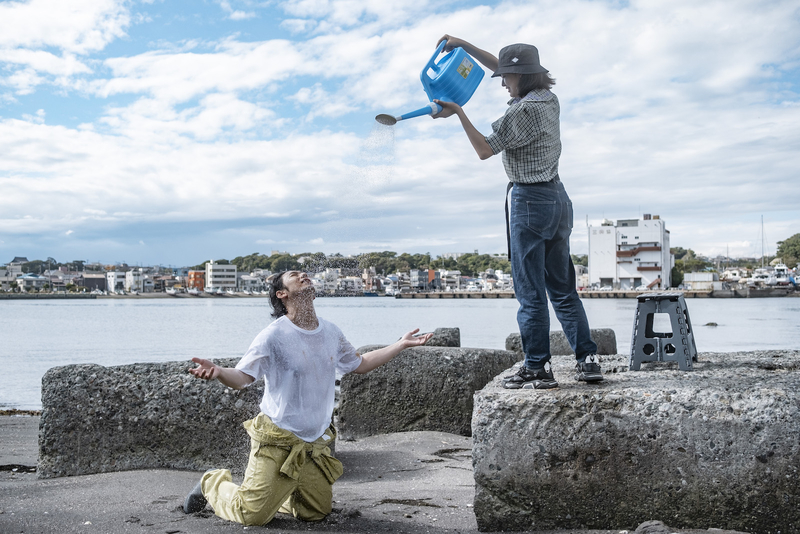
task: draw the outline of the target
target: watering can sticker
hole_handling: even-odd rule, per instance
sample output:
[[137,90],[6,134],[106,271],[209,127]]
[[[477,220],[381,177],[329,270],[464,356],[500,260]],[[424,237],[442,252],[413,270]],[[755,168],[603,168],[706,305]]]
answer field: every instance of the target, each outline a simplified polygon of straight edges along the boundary
[[484,76],[484,71],[462,48],[457,47],[447,54],[437,63],[436,59],[442,52],[446,42],[442,41],[431,58],[422,70],[420,77],[424,89],[430,101],[428,105],[420,109],[398,116],[383,114],[376,116],[376,122],[387,125],[393,125],[398,121],[421,116],[439,113],[443,108],[432,101],[435,99],[452,102],[461,106],[465,105],[474,93]]

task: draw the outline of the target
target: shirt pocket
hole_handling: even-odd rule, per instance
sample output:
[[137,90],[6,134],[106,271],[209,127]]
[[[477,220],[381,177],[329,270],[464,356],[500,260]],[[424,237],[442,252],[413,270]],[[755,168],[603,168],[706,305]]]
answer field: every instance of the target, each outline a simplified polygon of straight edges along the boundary
[[556,201],[526,201],[527,221],[527,228],[536,233],[545,239],[550,239],[554,236],[557,229],[560,217],[560,204]]

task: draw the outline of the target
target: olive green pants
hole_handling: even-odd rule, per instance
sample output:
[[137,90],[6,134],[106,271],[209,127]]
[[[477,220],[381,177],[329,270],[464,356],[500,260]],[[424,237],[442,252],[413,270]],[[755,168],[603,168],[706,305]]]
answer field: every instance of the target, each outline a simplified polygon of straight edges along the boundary
[[265,414],[260,415],[244,424],[251,437],[251,449],[248,465],[241,485],[234,484],[229,469],[212,470],[204,474],[201,480],[202,492],[217,516],[246,525],[262,525],[271,521],[277,512],[290,513],[296,517],[308,521],[320,521],[332,511],[332,484],[342,473],[341,463],[330,455],[330,449],[326,446],[336,437],[332,427],[324,436],[313,443],[304,442],[292,434],[275,426]]

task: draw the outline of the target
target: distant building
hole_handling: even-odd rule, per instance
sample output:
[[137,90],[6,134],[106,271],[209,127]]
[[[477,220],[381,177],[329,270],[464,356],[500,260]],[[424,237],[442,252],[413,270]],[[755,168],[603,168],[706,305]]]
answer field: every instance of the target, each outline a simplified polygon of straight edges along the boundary
[[591,285],[589,276],[588,267],[581,265],[574,265],[574,269],[576,274],[576,284],[579,289],[588,287]]
[[642,220],[634,219],[619,220],[615,222],[606,220],[599,226],[590,226],[588,230],[589,240],[589,285],[596,287],[608,287],[625,290],[644,286],[651,288],[668,288],[671,284],[671,272],[674,262],[674,257],[670,252],[670,234],[665,226],[665,222],[656,215],[652,216],[645,214]]
[[462,287],[462,281],[461,272],[457,270],[440,270],[439,275],[443,289],[448,290],[460,290]]
[[685,289],[699,291],[722,290],[722,283],[719,279],[718,273],[714,272],[702,272],[700,273],[685,273],[684,275],[683,284]]
[[356,293],[363,293],[364,290],[363,285],[363,281],[361,277],[351,276],[343,277],[338,280],[337,287],[337,291],[338,291],[350,294]]
[[106,274],[94,273],[88,273],[84,272],[73,278],[73,283],[79,286],[84,287],[89,291],[99,290],[100,291],[105,291],[107,287],[107,278]]
[[110,292],[121,291],[125,289],[125,272],[113,271],[109,271],[105,273],[106,279],[106,290]]
[[216,288],[224,290],[231,289],[237,289],[237,269],[235,265],[225,265],[216,263],[212,260],[206,264],[205,276],[206,288]]
[[422,291],[428,291],[441,289],[441,277],[440,272],[432,269],[412,269],[410,272],[410,286],[413,290]]
[[240,290],[244,291],[259,292],[267,288],[263,278],[254,275],[246,274],[239,274],[238,286]]
[[205,271],[193,270],[189,270],[187,278],[187,289],[196,289],[202,291],[206,287],[205,282]]
[[14,283],[19,276],[22,276],[22,265],[29,262],[26,257],[15,257],[12,261],[7,264],[4,268],[0,268],[0,288],[7,290],[11,289],[11,283]]
[[39,290],[43,289],[45,285],[49,285],[50,278],[33,273],[26,273],[16,278],[17,285],[22,291]]
[[125,273],[125,290],[129,292],[144,292],[143,279],[143,271],[140,267],[139,269],[133,269]]

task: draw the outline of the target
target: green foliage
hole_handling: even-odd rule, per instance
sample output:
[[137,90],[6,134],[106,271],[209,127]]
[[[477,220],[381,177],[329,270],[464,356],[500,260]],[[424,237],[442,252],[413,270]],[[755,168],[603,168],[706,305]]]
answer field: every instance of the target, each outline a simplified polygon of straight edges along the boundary
[[399,256],[394,252],[390,251],[384,251],[382,252],[373,252],[362,254],[359,258],[358,266],[362,269],[366,268],[375,267],[376,274],[385,275],[389,275],[401,271],[407,272],[412,269],[426,269],[431,267],[431,259],[430,254],[412,254],[404,253]]
[[580,265],[586,267],[588,267],[588,255],[578,255],[572,254],[571,257],[574,265]]
[[481,272],[488,270],[486,269],[501,270],[506,273],[511,271],[510,261],[486,254],[478,254],[469,253],[459,256],[458,261],[448,258],[439,258],[431,262],[431,267],[435,269],[458,270],[463,276],[475,277]]
[[676,266],[672,267],[671,272],[671,286],[676,287],[682,283],[684,278],[684,273],[678,269],[677,264],[676,260]]
[[[464,254],[457,260],[438,258],[433,261],[429,253],[410,254],[406,253],[398,254],[392,251],[365,253],[355,257],[346,257],[338,253],[327,256],[320,252],[313,253],[307,252],[295,255],[287,254],[276,254],[269,256],[263,254],[255,253],[245,256],[239,256],[230,261],[224,260],[214,261],[220,264],[236,264],[238,271],[251,272],[256,269],[264,269],[273,272],[288,270],[304,270],[311,273],[320,272],[328,268],[339,268],[344,275],[359,275],[363,269],[375,268],[376,274],[384,276],[399,272],[407,272],[413,269],[436,269],[459,270],[465,276],[476,276],[487,269],[502,270],[510,273],[510,263],[506,260],[484,254]],[[208,262],[204,262],[191,269],[203,270]]]
[[695,257],[695,252],[691,249],[685,249],[681,247],[671,247],[670,252],[674,255],[676,260],[682,260],[686,256]]
[[792,268],[800,261],[800,232],[782,241],[778,242],[777,256],[781,258],[786,265]]
[[21,268],[23,273],[41,273],[49,269],[57,269],[63,265],[50,256],[45,260],[33,260],[26,263],[22,264]]
[[674,247],[670,249],[671,253],[675,255],[675,265],[671,271],[671,281],[673,286],[677,286],[683,281],[685,273],[702,272],[713,266],[711,262],[706,261],[697,257],[695,253],[692,249],[684,249],[681,247]]

